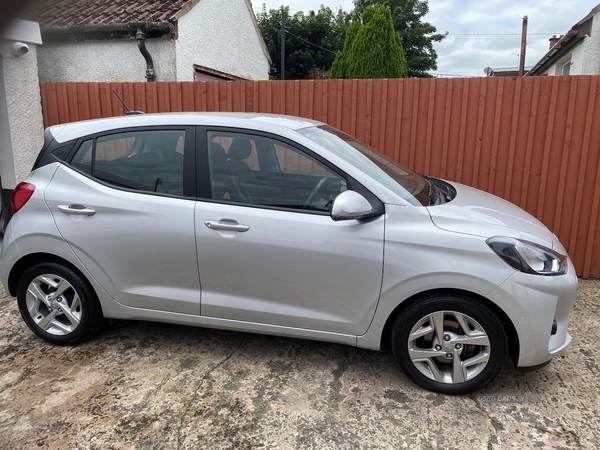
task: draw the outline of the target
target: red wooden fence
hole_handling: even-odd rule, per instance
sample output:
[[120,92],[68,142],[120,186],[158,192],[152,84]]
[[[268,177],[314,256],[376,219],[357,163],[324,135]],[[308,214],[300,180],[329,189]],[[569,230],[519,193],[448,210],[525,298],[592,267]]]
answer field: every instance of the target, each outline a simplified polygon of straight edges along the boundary
[[116,89],[130,108],[147,112],[192,111],[246,111],[298,115],[326,122],[355,136],[415,171],[471,185],[504,198],[522,207],[538,218],[556,233],[571,255],[580,276],[600,277],[600,235],[598,231],[600,195],[600,109],[599,76],[505,78],[333,80],[135,83],[42,83],[43,108],[46,125],[124,114],[123,107],[110,90]]

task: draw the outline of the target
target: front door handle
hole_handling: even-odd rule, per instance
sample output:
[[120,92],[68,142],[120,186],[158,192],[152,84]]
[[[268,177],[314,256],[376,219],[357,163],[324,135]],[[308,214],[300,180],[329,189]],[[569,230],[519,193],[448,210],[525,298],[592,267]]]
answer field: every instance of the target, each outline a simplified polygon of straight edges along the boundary
[[204,223],[209,229],[218,231],[221,230],[241,232],[247,232],[250,228],[249,226],[241,224],[235,221],[227,219],[223,219],[219,221],[209,220],[205,220]]
[[57,206],[59,210],[66,214],[73,215],[83,215],[90,216],[95,214],[96,212],[95,210],[86,208],[84,205],[76,204],[70,205],[59,205]]

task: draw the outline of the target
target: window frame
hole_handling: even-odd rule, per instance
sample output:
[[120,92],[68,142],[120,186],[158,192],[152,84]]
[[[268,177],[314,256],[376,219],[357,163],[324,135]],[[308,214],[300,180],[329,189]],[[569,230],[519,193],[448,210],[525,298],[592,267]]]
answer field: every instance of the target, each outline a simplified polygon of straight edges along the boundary
[[[557,67],[556,72],[558,72],[554,75],[562,76],[566,76],[570,75],[571,66],[573,65],[572,60],[572,55],[570,52],[569,54],[559,60],[556,65]],[[564,72],[566,67],[568,67],[567,71],[570,73],[565,74]]]
[[[197,199],[196,182],[196,133],[195,126],[185,125],[180,126],[174,125],[166,125],[164,126],[147,126],[116,128],[80,137],[74,143],[68,155],[61,163],[66,165],[71,169],[93,180],[98,183],[110,188],[128,192],[174,198],[181,198],[193,200]],[[107,182],[83,171],[72,165],[73,159],[84,142],[93,139],[92,156],[94,160],[96,156],[96,145],[97,139],[105,137],[128,133],[141,132],[150,132],[153,131],[185,131],[183,159],[183,194],[181,195],[150,191],[125,187]]]
[[[244,207],[323,216],[330,216],[331,212],[310,210],[237,202],[224,202],[218,199],[213,199],[212,194],[208,152],[208,132],[236,133],[271,139],[310,157],[321,164],[331,173],[340,177],[346,181],[347,190],[353,190],[363,195],[373,205],[373,216],[384,214],[385,209],[384,204],[371,192],[355,179],[323,157],[310,149],[286,137],[271,133],[258,130],[234,127],[212,126],[198,126],[196,135],[197,151],[196,165],[197,181],[197,200],[201,202],[221,204],[237,207]],[[282,170],[280,166],[280,162],[275,150],[276,160],[280,173],[289,173]],[[319,177],[318,173],[313,176]],[[309,176],[314,174],[304,174]]]

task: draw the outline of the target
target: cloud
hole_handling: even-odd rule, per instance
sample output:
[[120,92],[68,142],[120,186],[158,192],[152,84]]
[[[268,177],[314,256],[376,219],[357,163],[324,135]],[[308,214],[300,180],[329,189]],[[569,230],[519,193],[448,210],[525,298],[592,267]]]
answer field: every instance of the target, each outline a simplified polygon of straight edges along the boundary
[[[439,32],[478,34],[486,34],[486,36],[468,36],[450,35],[443,42],[434,44],[438,57],[438,69],[436,73],[467,76],[483,76],[483,69],[488,66],[495,68],[517,66],[520,49],[522,17],[526,15],[529,19],[526,65],[531,66],[538,62],[548,50],[548,39],[554,34],[564,34],[576,23],[584,17],[597,5],[599,0],[499,0],[429,0],[430,13],[424,19],[436,26]],[[278,9],[282,3],[290,7],[292,12],[299,11],[317,10],[322,3],[333,9],[340,7],[348,12],[353,6],[352,0],[265,0],[268,9]],[[253,1],[254,11],[260,11],[263,2]],[[488,35],[502,33],[513,35],[499,36]],[[532,33],[545,33],[540,36]]]
[[253,9],[257,12],[261,11],[263,3],[267,6],[267,10],[274,9],[279,9],[282,5],[289,6],[292,13],[299,11],[303,11],[306,12],[310,10],[318,11],[322,3],[333,10],[337,10],[340,6],[344,11],[350,11],[353,7],[353,0],[274,0],[258,1],[254,0],[252,1]]
[[[429,0],[430,13],[424,18],[437,27],[438,31],[454,33],[489,34],[513,34],[504,36],[464,36],[450,35],[442,42],[435,45],[438,56],[438,73],[455,75],[482,76],[484,67],[509,67],[518,65],[518,55],[520,51],[522,17],[528,15],[528,41],[526,55],[526,66],[534,65],[548,51],[549,45],[548,39],[554,34],[564,34],[576,23],[588,14],[597,4],[597,0],[523,0],[518,3],[506,0],[489,0],[484,2],[475,0]],[[545,33],[540,35],[532,33]]]

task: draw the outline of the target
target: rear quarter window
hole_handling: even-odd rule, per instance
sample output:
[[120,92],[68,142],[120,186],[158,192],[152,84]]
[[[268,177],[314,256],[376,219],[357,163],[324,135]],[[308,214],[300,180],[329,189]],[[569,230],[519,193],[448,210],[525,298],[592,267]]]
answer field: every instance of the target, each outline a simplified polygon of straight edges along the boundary
[[59,147],[51,151],[52,156],[61,161],[66,161],[72,148],[72,144],[68,145],[67,145]]

